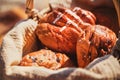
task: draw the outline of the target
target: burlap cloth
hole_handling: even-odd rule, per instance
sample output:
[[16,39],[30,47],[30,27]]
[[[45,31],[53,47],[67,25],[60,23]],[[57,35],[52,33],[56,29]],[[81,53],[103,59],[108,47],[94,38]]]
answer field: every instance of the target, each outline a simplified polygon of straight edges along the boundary
[[[15,27],[4,36],[2,43],[0,47],[0,80],[99,80],[97,79],[104,80],[115,80],[120,79],[120,66],[119,62],[120,54],[120,40],[119,38],[115,46],[112,53],[110,54],[96,59],[92,62],[85,68],[64,68],[57,70],[50,70],[43,67],[27,67],[17,66],[22,58],[22,56],[30,52],[32,52],[38,50],[38,43],[37,38],[34,32],[37,26],[37,22],[31,19],[27,19],[16,24]],[[66,1],[66,7],[68,6],[69,8],[69,2],[67,3],[69,0],[65,0]]]

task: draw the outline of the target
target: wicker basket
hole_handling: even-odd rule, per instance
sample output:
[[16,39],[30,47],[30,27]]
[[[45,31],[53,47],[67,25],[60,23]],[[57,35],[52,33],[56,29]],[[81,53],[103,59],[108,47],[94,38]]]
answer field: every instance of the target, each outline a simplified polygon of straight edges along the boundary
[[[120,79],[120,65],[119,61],[120,57],[120,41],[119,37],[118,40],[111,54],[96,59],[92,62],[85,68],[64,68],[57,70],[50,70],[43,67],[25,67],[17,66],[22,58],[22,55],[31,52],[38,50],[38,46],[35,46],[38,44],[36,40],[36,36],[34,33],[35,30],[37,26],[37,19],[36,17],[40,18],[42,14],[48,10],[50,9],[48,9],[43,11],[39,14],[36,15],[38,16],[33,16],[33,19],[28,19],[20,22],[16,24],[14,28],[6,34],[4,38],[3,39],[2,44],[0,48],[0,80],[98,80],[96,79],[105,80],[110,80],[108,79],[115,80]],[[119,4],[119,0],[112,0],[115,1],[115,4],[118,15],[118,19],[120,17],[119,14],[120,14],[119,9],[120,11]],[[62,1],[64,2],[62,3],[66,3],[65,7],[69,7],[68,4],[70,3],[69,0],[59,0]],[[31,6],[29,6],[27,12],[29,15],[30,17],[31,15],[30,13],[33,7]],[[59,4],[59,5],[57,1],[57,5],[62,6]],[[31,5],[33,5],[32,3]],[[35,12],[34,14],[36,14]],[[54,0],[53,1],[54,3]],[[54,4],[55,6],[55,3]],[[34,10],[33,11],[34,13]],[[120,23],[120,20],[119,21]]]

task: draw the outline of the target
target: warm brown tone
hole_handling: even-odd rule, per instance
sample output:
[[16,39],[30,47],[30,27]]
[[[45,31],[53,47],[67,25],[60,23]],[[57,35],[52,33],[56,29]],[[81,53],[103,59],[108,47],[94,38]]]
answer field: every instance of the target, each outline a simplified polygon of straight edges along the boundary
[[115,33],[106,27],[104,26],[99,25],[95,25],[95,31],[89,39],[88,40],[85,36],[84,38],[79,38],[77,42],[77,54],[78,64],[80,67],[84,67],[86,66],[92,61],[96,58],[99,57],[103,56],[107,54],[110,54],[111,51],[116,42],[116,38],[117,40]]
[[20,66],[41,66],[51,69],[55,70],[60,68],[63,67],[73,67],[73,65],[70,59],[69,60],[69,56],[68,58],[65,54],[60,53],[56,53],[50,50],[42,49],[42,50],[30,53],[23,57],[22,61],[20,62]]
[[62,8],[58,8],[45,15],[39,24],[36,30],[36,33],[40,41],[47,47],[52,50],[54,50],[59,52],[63,52],[67,54],[68,55],[76,55],[79,68],[80,67],[84,67],[87,65],[96,58],[110,53],[112,48],[115,44],[117,38],[116,37],[115,33],[106,27],[105,26],[97,25],[95,24],[96,20],[96,17],[90,12],[86,10],[81,9],[81,8],[76,7],[72,9],[73,10]]
[[[41,20],[41,22],[37,28],[36,31],[36,33],[39,38],[44,45],[53,50],[54,50],[67,53],[75,53],[76,51],[76,45],[77,39],[78,37],[82,37],[84,33],[85,32],[81,29],[85,29],[84,30],[87,28],[92,27],[89,23],[84,23],[86,22],[90,22],[91,24],[95,24],[95,16],[91,13],[87,11],[81,9],[77,7],[78,8],[74,8],[73,11],[69,10],[70,9],[59,8],[55,10],[54,10],[51,12]],[[84,13],[81,13],[82,12]],[[87,17],[88,16],[90,17]]]
[[100,7],[102,8],[97,8],[92,11],[96,17],[97,19],[96,24],[98,24],[106,26],[110,29],[113,30],[117,35],[119,30],[119,28],[118,30],[119,26],[118,21],[117,14],[114,8],[110,8]]

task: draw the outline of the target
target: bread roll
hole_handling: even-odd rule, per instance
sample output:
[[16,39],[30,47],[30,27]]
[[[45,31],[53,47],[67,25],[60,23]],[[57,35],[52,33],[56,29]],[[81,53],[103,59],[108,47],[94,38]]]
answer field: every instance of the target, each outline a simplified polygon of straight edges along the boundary
[[76,52],[76,45],[77,39],[78,37],[82,37],[84,33],[84,31],[85,29],[90,27],[94,27],[95,26],[91,26],[95,24],[95,17],[91,12],[84,10],[80,9],[82,8],[80,8],[75,7],[77,8],[72,9],[72,10],[64,8],[58,8],[49,13],[44,17],[43,18],[39,24],[36,30],[36,33],[39,39],[44,45],[53,50],[69,54],[70,55],[74,55]]
[[77,52],[77,56],[78,66],[81,67],[85,67],[92,61],[96,58],[99,57],[103,56],[107,54],[110,54],[112,49],[116,42],[117,38],[114,32],[108,28],[104,26],[100,25],[95,25],[95,30],[91,37],[88,39],[84,37],[85,38],[79,38],[77,42],[77,46],[76,48]]
[[42,50],[30,53],[28,53],[28,54],[24,56],[19,65],[22,66],[38,66],[39,67],[40,66],[55,70],[60,68],[63,67],[73,67],[74,66],[72,62],[69,57],[68,57],[64,54],[60,53],[56,53],[50,50],[42,49]]

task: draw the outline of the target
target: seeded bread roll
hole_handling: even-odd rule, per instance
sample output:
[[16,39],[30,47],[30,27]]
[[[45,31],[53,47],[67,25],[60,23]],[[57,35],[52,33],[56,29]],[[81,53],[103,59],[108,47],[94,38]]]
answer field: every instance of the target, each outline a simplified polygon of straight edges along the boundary
[[28,54],[24,56],[19,65],[22,66],[41,66],[51,69],[55,70],[60,68],[63,67],[73,67],[74,66],[69,57],[68,57],[64,54],[60,53],[56,53],[50,50],[42,49],[42,50],[30,53],[28,53]]

